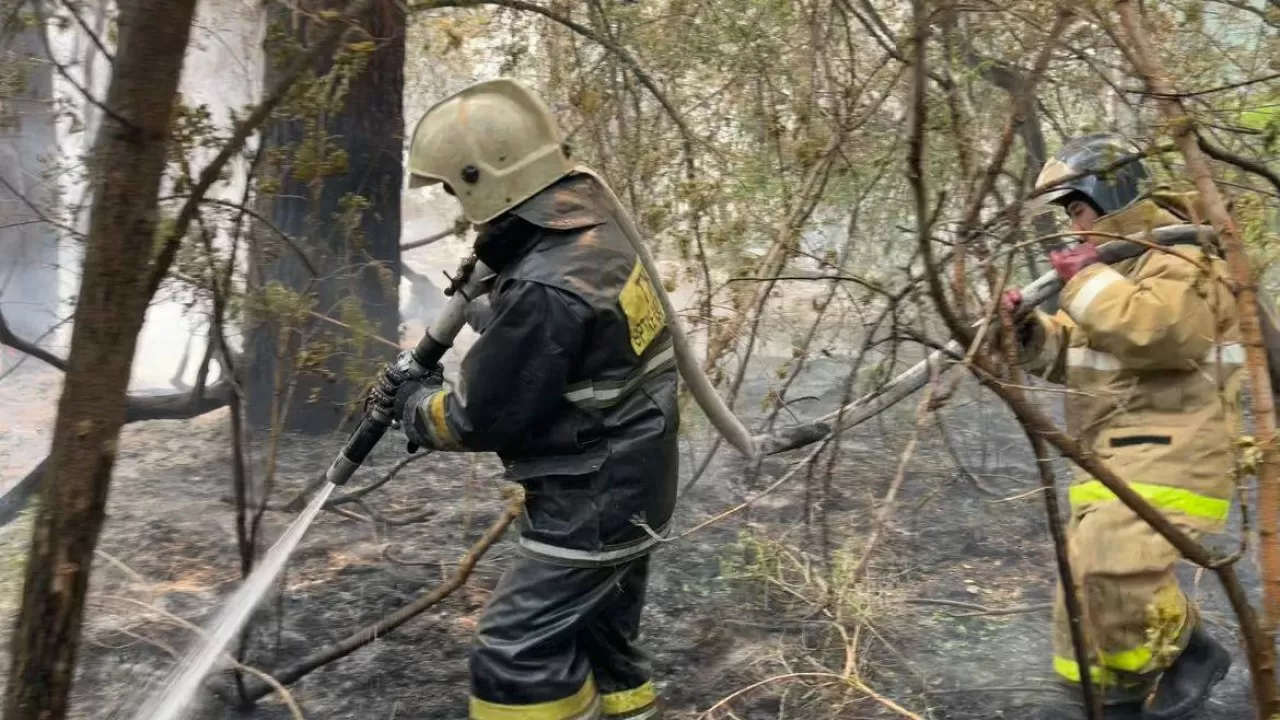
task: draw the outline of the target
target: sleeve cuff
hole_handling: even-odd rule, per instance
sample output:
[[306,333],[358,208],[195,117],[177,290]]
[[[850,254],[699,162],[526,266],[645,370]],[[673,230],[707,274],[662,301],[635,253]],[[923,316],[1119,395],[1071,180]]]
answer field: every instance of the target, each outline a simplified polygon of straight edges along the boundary
[[465,450],[465,447],[449,427],[446,415],[446,399],[451,391],[445,390],[438,390],[422,400],[417,409],[416,426],[427,441],[429,446],[435,449],[449,451]]
[[1124,281],[1124,276],[1107,265],[1097,264],[1084,269],[1069,281],[1063,289],[1061,295],[1065,312],[1075,323],[1083,325],[1092,305],[1103,292],[1114,283]]
[[1025,353],[1023,363],[1024,367],[1033,372],[1038,372],[1051,367],[1056,362],[1061,350],[1058,335],[1048,327],[1044,317],[1040,312],[1036,311],[1028,324],[1029,336],[1024,345]]

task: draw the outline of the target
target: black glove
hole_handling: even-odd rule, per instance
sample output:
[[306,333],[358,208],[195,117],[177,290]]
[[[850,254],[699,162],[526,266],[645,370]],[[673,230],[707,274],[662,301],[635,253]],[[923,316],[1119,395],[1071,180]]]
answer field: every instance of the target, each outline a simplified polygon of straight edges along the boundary
[[[1018,320],[1014,320],[1013,325],[1015,343],[1023,353],[1033,353],[1043,341],[1043,329],[1041,325],[1031,313]],[[999,317],[992,319],[989,335],[992,351],[1004,356],[1004,327]]]
[[443,387],[443,367],[439,363],[422,378],[400,381],[392,405],[392,417],[400,423],[401,428],[409,442],[408,449],[410,453],[416,452],[417,447],[429,445],[425,426],[418,411],[426,399]]

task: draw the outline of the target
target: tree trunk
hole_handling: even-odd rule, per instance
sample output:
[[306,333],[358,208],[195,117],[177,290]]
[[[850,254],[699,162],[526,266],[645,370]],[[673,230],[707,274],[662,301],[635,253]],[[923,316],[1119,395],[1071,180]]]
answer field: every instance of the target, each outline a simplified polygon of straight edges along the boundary
[[1213,178],[1208,162],[1197,141],[1195,122],[1178,101],[1173,83],[1166,73],[1150,43],[1136,8],[1124,0],[1115,3],[1138,70],[1168,123],[1176,144],[1186,162],[1187,173],[1193,181],[1214,227],[1218,230],[1232,276],[1239,287],[1237,298],[1240,334],[1245,346],[1256,438],[1263,455],[1258,470],[1258,514],[1259,558],[1263,579],[1263,605],[1266,631],[1274,634],[1280,626],[1280,453],[1276,446],[1276,418],[1266,350],[1262,335],[1257,303],[1257,282],[1242,239]]
[[137,339],[149,300],[150,263],[138,262],[139,254],[148,252],[156,232],[157,196],[165,166],[169,126],[196,0],[134,0],[120,5],[118,49],[101,129],[95,141],[92,164],[94,202],[64,388],[61,396],[41,502],[35,521],[21,608],[11,644],[12,657],[4,715],[5,720],[61,720],[67,712],[93,555],[103,521],[119,430],[126,417],[126,392]]
[[[279,169],[279,190],[263,199],[263,213],[279,229],[298,240],[316,267],[308,269],[294,252],[253,252],[251,276],[259,289],[274,282],[316,298],[315,311],[338,319],[342,302],[357,299],[369,332],[395,340],[399,339],[400,217],[404,125],[402,101],[406,22],[402,3],[378,0],[361,23],[376,45],[365,66],[351,81],[341,108],[331,112],[315,111],[275,120],[266,133],[266,146],[287,159]],[[331,432],[345,415],[345,405],[355,399],[373,363],[387,358],[387,351],[378,344],[361,341],[332,323],[311,322],[301,331],[312,346],[332,348],[323,372],[298,375],[292,403],[282,414],[285,429],[313,433]],[[273,400],[280,396],[277,378],[288,380],[299,343],[295,336],[284,349],[284,373],[276,373],[280,334],[277,321],[268,313],[256,319],[247,343],[248,420],[257,429],[271,424]],[[319,121],[334,145],[347,154],[346,171],[315,179],[304,174],[296,151],[311,139],[306,126]],[[269,16],[293,41],[305,43],[314,29],[307,16],[277,5]],[[346,227],[334,220],[356,196],[368,203],[356,223]],[[267,40],[267,86],[281,70],[279,46]],[[331,70],[329,57],[319,59],[313,71],[320,76]],[[311,3],[311,10],[335,7],[337,2]]]
[[41,180],[46,170],[41,158],[56,153],[52,66],[44,60],[45,51],[40,35],[45,28],[35,26],[1,41],[0,64],[25,69],[21,89],[10,97],[6,92],[5,108],[0,111],[0,206],[7,209],[0,224],[0,297],[14,332],[37,341],[56,326],[59,306],[58,287],[58,236],[51,226],[41,221],[41,214],[50,208],[52,195]]

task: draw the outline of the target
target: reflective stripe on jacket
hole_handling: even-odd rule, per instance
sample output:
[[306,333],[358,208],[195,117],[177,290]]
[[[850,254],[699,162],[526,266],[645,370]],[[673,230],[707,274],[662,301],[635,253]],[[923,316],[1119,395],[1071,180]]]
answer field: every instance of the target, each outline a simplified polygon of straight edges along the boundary
[[432,447],[448,450],[493,451],[503,460],[508,476],[524,485],[527,497],[520,548],[529,555],[555,563],[586,566],[625,562],[649,551],[665,532],[674,507],[678,479],[676,369],[667,320],[652,283],[615,220],[617,209],[589,176],[575,174],[546,189],[487,227],[475,246],[478,256],[497,272],[483,333],[462,362],[459,392],[441,391],[425,400],[418,416]]
[[[1240,341],[1235,300],[1224,280],[1229,276],[1224,262],[1195,246],[1175,246],[1111,266],[1099,264],[1085,268],[1066,284],[1059,298],[1062,309],[1055,315],[1036,313],[1039,329],[1026,353],[1028,368],[1067,386],[1066,409],[1068,430],[1155,507],[1181,517],[1188,525],[1208,531],[1220,530],[1228,514],[1233,485],[1234,439],[1241,429],[1240,390],[1245,353]],[[1125,234],[1188,221],[1148,198],[1123,211],[1103,218],[1094,229],[1101,232]],[[1081,512],[1094,503],[1116,501],[1110,490],[1080,470],[1069,494],[1074,511]]]

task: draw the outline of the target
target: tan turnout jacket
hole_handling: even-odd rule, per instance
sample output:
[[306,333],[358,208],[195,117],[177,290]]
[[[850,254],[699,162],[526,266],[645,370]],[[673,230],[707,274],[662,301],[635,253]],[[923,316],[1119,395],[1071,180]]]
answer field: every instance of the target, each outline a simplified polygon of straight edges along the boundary
[[[1147,500],[1189,530],[1220,531],[1228,514],[1233,484],[1233,441],[1240,429],[1240,383],[1245,354],[1239,339],[1235,299],[1223,281],[1228,275],[1224,262],[1194,246],[1177,246],[1164,251],[1154,249],[1137,258],[1110,266],[1099,264],[1085,268],[1063,287],[1058,314],[1036,313],[1037,331],[1025,354],[1028,369],[1067,387],[1066,410],[1068,430]],[[1158,201],[1148,198],[1102,219],[1095,231],[1127,235],[1155,227],[1189,222],[1194,196],[1163,196]],[[1119,502],[1101,483],[1079,470],[1069,494],[1076,515],[1099,503]]]

